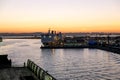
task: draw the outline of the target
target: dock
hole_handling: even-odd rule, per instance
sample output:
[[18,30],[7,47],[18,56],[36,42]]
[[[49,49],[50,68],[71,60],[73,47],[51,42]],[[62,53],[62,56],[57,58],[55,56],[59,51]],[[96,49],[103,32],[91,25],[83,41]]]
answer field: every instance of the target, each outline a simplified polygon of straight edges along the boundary
[[28,68],[22,67],[10,67],[12,68],[8,68],[0,69],[0,80],[40,80],[34,75],[35,74],[31,72]]
[[[24,65],[24,67],[12,67],[11,65],[11,61],[6,63],[6,61],[10,61],[6,58],[8,56],[6,55],[0,55],[2,58],[2,60],[0,60],[1,64],[0,62],[1,69],[0,67],[0,80],[57,80],[55,78],[46,71],[40,67],[35,64],[34,62],[29,59],[28,58],[27,65]],[[3,59],[3,63],[2,61]]]

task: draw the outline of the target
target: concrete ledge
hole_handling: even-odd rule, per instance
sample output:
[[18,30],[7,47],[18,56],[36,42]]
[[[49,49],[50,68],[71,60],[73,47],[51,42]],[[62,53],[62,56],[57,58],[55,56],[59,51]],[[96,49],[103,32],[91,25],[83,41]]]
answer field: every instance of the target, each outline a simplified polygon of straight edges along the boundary
[[8,68],[0,69],[0,80],[21,80],[20,76],[21,77],[26,76],[31,76],[35,79],[33,80],[38,80],[36,76],[28,69],[23,67],[10,67],[12,68]]

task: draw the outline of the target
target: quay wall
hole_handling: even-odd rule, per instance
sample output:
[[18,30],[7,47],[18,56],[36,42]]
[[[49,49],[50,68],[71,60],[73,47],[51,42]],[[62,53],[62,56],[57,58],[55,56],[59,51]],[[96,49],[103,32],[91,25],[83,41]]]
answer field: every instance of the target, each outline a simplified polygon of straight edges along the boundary
[[91,46],[87,45],[83,46],[71,46],[67,47],[69,46],[59,47],[39,47],[42,49],[79,49],[86,48],[99,49],[112,52],[120,54],[120,47],[116,47],[108,45],[104,46],[98,45]]
[[120,54],[120,48],[119,47],[107,46],[98,46],[95,48],[99,49],[112,52]]

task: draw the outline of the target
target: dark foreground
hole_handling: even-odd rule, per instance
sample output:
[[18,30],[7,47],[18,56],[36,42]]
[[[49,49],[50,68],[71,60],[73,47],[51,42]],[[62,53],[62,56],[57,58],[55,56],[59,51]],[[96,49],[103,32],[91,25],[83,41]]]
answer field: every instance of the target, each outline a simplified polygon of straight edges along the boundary
[[24,62],[24,67],[12,67],[11,64],[11,59],[10,62],[7,58],[7,55],[0,55],[1,59],[0,57],[1,61],[0,59],[1,62],[0,63],[1,68],[0,66],[0,80],[57,80],[49,74],[48,75],[47,71],[44,70],[40,67],[35,64],[35,63],[28,59],[27,64],[27,65],[26,67]]
[[[0,80],[34,80],[38,80],[36,76],[28,69],[23,67],[10,67],[12,68],[8,68],[0,69]],[[23,78],[24,78],[25,79],[23,79]]]

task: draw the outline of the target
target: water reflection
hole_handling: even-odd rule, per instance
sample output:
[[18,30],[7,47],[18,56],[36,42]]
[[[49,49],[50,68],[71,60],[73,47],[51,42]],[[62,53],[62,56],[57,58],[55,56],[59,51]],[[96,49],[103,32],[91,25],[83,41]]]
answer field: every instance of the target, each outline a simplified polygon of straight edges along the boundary
[[[100,79],[106,80],[108,79],[115,80],[120,77],[118,76],[114,77],[110,77],[110,75],[115,75],[119,73],[120,75],[120,71],[116,71],[119,69],[120,65],[120,64],[116,64],[116,60],[114,59],[117,59],[117,61],[120,61],[120,58],[117,58],[118,54],[114,55],[114,53],[109,52],[96,49],[89,49],[85,48],[87,49],[71,49],[73,50],[69,49],[54,49],[54,51],[52,50],[48,52],[51,52],[53,54],[51,58],[52,58],[52,62],[49,63],[54,64],[53,66],[49,66],[49,68],[46,68],[49,72],[60,80],[73,80],[71,79],[76,80],[74,79],[83,80],[87,80],[85,79],[91,80],[89,79],[96,80],[102,80]],[[47,52],[43,52],[41,53],[48,54]],[[51,61],[51,59],[48,60]],[[47,49],[46,51],[48,51]]]

